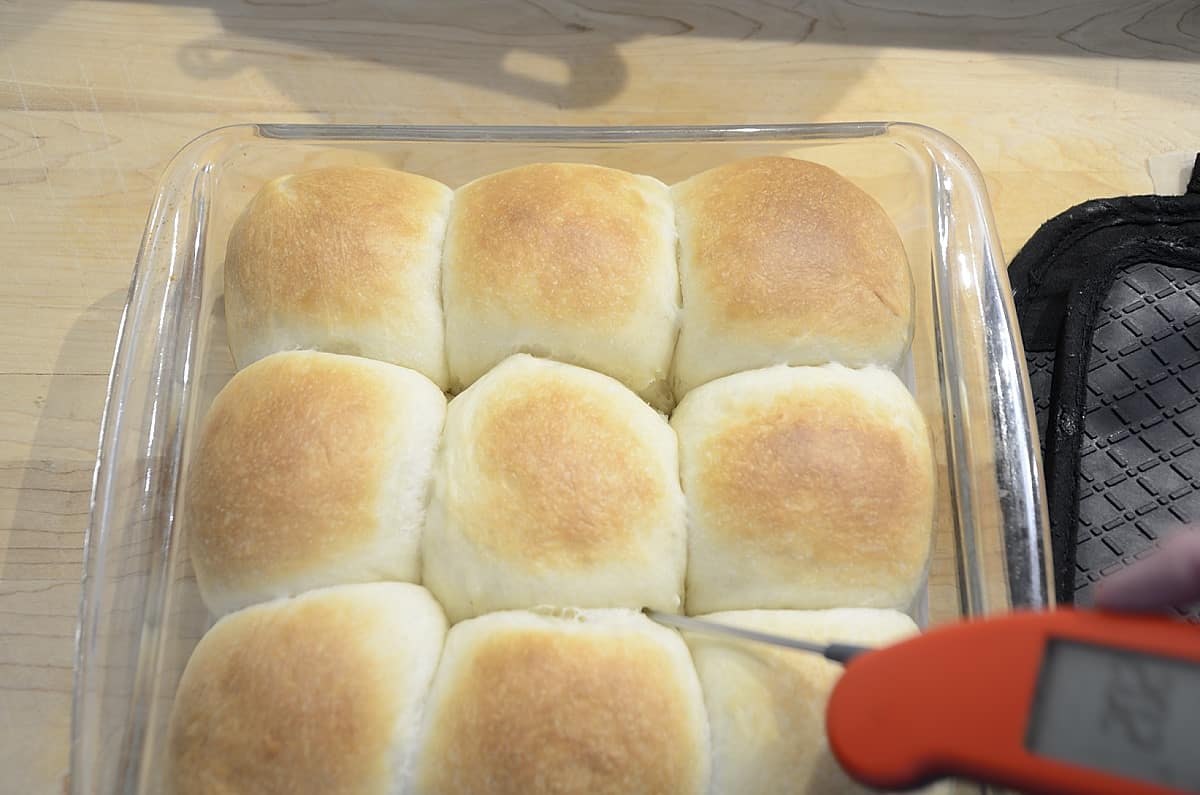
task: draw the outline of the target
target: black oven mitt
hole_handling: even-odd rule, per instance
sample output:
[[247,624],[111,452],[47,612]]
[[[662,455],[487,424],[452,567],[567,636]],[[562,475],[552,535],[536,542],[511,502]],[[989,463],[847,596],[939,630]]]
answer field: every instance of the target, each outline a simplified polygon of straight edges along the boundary
[[1093,200],[1074,207],[1045,223],[1011,261],[1009,272],[1030,375],[1042,445],[1058,602],[1090,604],[1090,590],[1101,578],[1149,552],[1165,534],[1185,522],[1200,522],[1200,155],[1184,196],[1140,196]]

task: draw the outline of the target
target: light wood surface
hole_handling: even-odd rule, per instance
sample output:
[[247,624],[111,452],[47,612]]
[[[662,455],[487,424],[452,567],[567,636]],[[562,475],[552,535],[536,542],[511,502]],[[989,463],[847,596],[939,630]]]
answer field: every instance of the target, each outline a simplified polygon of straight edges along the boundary
[[117,324],[156,179],[173,152],[208,128],[239,121],[297,121],[496,124],[730,123],[905,118],[938,127],[966,146],[986,174],[1003,244],[1009,256],[1048,216],[1089,197],[1148,191],[1147,156],[1200,145],[1200,13],[1193,2],[1107,2],[856,0],[852,2],[568,2],[561,0],[384,3],[355,0],[179,0],[170,3],[29,1],[0,3],[0,492],[0,791],[16,793],[59,792],[66,783],[76,609],[98,422]]

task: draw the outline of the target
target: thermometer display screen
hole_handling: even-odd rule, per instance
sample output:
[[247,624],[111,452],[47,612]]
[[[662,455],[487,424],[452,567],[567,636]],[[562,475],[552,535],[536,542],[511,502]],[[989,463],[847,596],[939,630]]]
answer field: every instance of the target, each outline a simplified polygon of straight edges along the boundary
[[1065,640],[1050,640],[1042,664],[1025,744],[1034,754],[1135,779],[1200,793],[1200,665],[1181,660]]

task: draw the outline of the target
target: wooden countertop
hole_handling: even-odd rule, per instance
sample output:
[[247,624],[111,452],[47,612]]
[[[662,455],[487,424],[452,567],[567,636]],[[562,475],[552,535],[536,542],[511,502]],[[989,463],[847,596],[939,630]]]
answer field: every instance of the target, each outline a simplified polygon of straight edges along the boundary
[[924,2],[568,2],[564,0],[374,3],[363,0],[185,0],[169,3],[39,1],[6,3],[0,21],[0,444],[0,791],[18,793],[60,792],[67,774],[73,650],[84,535],[100,413],[117,324],[156,179],[175,150],[208,128],[240,121],[294,121],[493,124],[673,124],[905,119],[937,126],[964,145],[985,172],[1004,248],[1011,256],[1041,221],[1084,198],[1148,191],[1147,156],[1197,146],[1200,119],[1200,19],[1192,4],[1018,0],[998,6],[983,0]]

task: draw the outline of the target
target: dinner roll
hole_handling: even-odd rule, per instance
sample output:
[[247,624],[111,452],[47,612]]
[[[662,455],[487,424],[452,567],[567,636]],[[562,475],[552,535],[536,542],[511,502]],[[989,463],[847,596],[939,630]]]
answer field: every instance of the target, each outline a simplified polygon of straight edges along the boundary
[[440,256],[452,192],[447,186],[425,177],[382,168],[333,167],[277,178],[260,190],[235,225],[229,238],[225,263],[225,310],[229,342],[236,363],[242,367],[275,351],[308,348],[363,356],[413,368],[444,388],[447,384],[440,288]]
[[561,618],[524,612],[495,613],[453,626],[433,684],[423,724],[415,791],[423,795],[529,795],[577,793],[625,795],[636,793],[705,793],[710,772],[708,725],[698,681],[686,647],[680,636],[629,610],[595,610]]
[[449,224],[444,255],[444,294],[450,379],[456,391],[470,384],[511,353],[528,352],[584,366],[612,375],[662,410],[671,406],[668,372],[676,335],[679,296],[673,215],[668,189],[656,179],[593,165],[555,163],[528,165],[478,179],[457,190]]
[[495,610],[543,605],[590,607],[649,607],[674,613],[681,609],[686,558],[686,513],[678,477],[677,440],[666,420],[614,379],[586,369],[518,354],[506,360],[450,403],[423,543],[423,580],[441,601],[452,621]]
[[179,795],[222,793],[379,795],[408,791],[423,703],[434,673],[446,631],[445,617],[432,597],[419,586],[397,583],[375,583],[336,587],[248,608],[217,621],[196,647],[180,681],[171,716],[166,763],[167,791]]
[[[872,792],[849,778],[830,751],[825,731],[825,706],[843,667],[816,655],[744,641],[685,632],[702,687],[711,729],[713,764],[712,792],[745,795],[792,793],[799,795],[844,795]],[[822,643],[847,643],[871,646],[887,644],[917,633],[917,627],[904,613],[869,609],[839,609],[824,611],[791,611],[757,610],[713,614],[705,617],[716,622]]]
[[415,371],[380,362],[319,352],[284,352],[267,357],[235,375],[213,401],[192,460],[185,502],[185,520],[191,559],[204,601],[216,615],[248,604],[328,585],[376,580],[418,581],[420,537],[435,453],[445,414],[445,397],[435,385]]
[[732,162],[699,174],[673,188],[678,228],[683,306],[681,332],[674,363],[676,397],[716,377],[775,364],[813,365],[836,361],[849,366],[876,364],[892,367],[899,362],[911,339],[913,302],[911,274],[900,235],[883,209],[866,193],[825,166],[786,157],[763,157]]
[[681,447],[681,475],[689,513],[689,560],[687,578],[687,611],[692,614],[743,608],[909,607],[924,577],[931,544],[934,503],[934,470],[928,429],[914,400],[894,373],[881,369],[853,370],[831,365],[822,367],[774,367],[721,378],[689,393],[671,419]]

